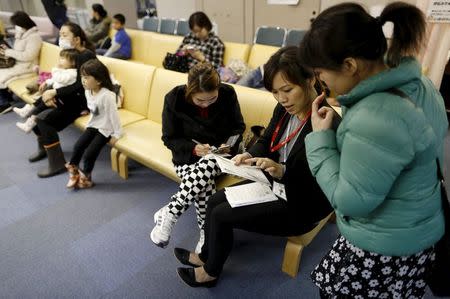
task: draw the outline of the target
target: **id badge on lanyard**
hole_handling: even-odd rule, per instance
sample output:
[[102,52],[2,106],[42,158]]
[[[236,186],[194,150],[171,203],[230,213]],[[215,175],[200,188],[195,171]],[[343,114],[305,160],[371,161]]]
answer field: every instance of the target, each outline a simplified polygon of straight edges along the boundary
[[286,191],[285,188],[284,184],[279,183],[275,181],[274,180],[272,190],[273,192],[276,196],[281,198],[287,201]]

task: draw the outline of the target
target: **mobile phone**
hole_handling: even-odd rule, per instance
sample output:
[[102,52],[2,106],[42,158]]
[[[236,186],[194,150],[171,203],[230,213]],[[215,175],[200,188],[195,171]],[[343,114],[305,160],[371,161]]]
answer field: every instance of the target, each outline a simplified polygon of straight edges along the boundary
[[240,136],[241,135],[232,135],[234,136],[230,136],[226,142],[225,144],[230,145],[228,146],[233,147]]
[[211,150],[211,153],[220,154],[222,154],[226,152],[226,150],[230,148],[232,146],[228,145],[223,145],[225,146],[222,146],[218,148]]

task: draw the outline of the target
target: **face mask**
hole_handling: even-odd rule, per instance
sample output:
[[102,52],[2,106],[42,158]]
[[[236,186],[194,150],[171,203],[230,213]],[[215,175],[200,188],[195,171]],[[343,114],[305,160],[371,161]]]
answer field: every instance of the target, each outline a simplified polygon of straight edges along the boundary
[[26,31],[21,27],[16,25],[15,28],[15,33],[16,35],[20,35],[24,33]]
[[68,40],[60,38],[59,41],[59,47],[62,49],[72,49],[74,48],[70,42]]

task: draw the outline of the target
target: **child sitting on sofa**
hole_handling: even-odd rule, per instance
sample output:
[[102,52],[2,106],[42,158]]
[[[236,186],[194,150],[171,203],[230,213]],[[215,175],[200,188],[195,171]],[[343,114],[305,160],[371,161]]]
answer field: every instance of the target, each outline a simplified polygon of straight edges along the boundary
[[[42,93],[45,89],[52,88],[59,88],[71,85],[71,84],[75,83],[77,75],[76,64],[76,60],[78,53],[78,51],[74,49],[65,49],[60,51],[58,65],[51,70],[52,75],[51,78],[46,80],[38,89]],[[32,104],[27,104],[22,108],[13,108],[13,111],[23,118],[28,117],[28,118],[24,123],[18,122],[16,123],[17,127],[27,133],[31,132],[31,131],[36,124],[36,115],[37,115],[47,109],[51,108],[40,98]]]
[[112,42],[111,46],[107,49],[97,49],[96,52],[97,54],[102,55],[109,57],[127,60],[131,58],[131,40],[124,28],[125,24],[125,19],[124,15],[120,14],[113,15],[112,25],[113,29],[117,30]]
[[[97,59],[91,59],[83,64],[80,69],[82,82],[85,89],[85,95],[90,113],[90,117],[86,129],[75,144],[73,154],[70,161],[65,165],[69,172],[69,180],[67,184],[67,188],[89,188],[93,186],[91,175],[96,160],[102,148],[108,143],[114,145],[117,140],[121,135],[121,126],[116,104],[116,95],[113,91],[113,84],[110,78],[109,72],[105,65]],[[77,168],[83,156],[84,158],[84,164],[82,168]]]

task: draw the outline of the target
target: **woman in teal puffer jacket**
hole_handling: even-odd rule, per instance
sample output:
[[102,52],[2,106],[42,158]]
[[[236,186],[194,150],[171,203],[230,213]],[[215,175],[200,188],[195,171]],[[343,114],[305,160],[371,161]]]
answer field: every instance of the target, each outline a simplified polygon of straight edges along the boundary
[[[307,158],[310,168],[336,212],[338,228],[341,234],[331,250],[312,273],[312,279],[320,289],[322,298],[348,296],[355,298],[419,298],[423,296],[426,284],[424,279],[434,257],[433,245],[443,236],[444,224],[439,183],[437,176],[436,158],[443,162],[443,143],[448,126],[443,100],[431,81],[422,75],[419,63],[412,57],[420,47],[425,33],[425,21],[422,12],[412,5],[397,2],[386,6],[379,18],[373,18],[358,4],[344,3],[325,10],[316,19],[300,45],[300,56],[303,63],[313,67],[323,81],[339,95],[338,100],[343,109],[343,119],[336,133],[331,130],[332,113],[325,107],[317,109],[322,97],[316,99],[312,118],[313,132],[306,137]],[[382,27],[387,20],[394,23],[393,39],[388,51]]]

